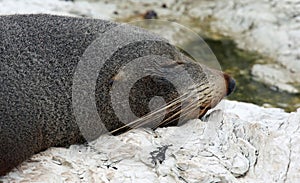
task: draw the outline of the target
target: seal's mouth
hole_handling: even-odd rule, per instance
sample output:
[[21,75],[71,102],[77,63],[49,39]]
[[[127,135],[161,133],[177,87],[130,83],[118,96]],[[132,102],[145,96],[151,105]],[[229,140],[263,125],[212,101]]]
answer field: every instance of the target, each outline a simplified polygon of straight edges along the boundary
[[[210,94],[214,96],[208,101],[210,102],[201,103],[199,107],[198,119],[204,116],[207,112],[209,110],[213,108],[226,96],[227,96],[231,95],[234,91],[236,87],[236,83],[234,79],[227,74],[225,73],[219,72],[220,76],[217,80],[221,81],[218,85],[217,83],[217,86],[221,85],[224,87],[223,92],[220,93]],[[222,89],[221,87],[217,87],[220,91]],[[218,89],[215,89],[215,91],[218,90]],[[224,80],[222,81],[220,80]]]

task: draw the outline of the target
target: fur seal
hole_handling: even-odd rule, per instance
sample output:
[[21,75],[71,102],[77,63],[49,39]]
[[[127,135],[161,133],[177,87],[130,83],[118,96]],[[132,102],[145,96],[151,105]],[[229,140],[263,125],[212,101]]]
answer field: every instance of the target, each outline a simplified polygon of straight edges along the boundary
[[[78,124],[77,114],[84,115],[89,106],[74,109],[74,78],[79,64],[83,62],[83,67],[88,65],[82,57],[90,45],[100,36],[108,32],[111,38],[106,36],[106,41],[100,42],[100,49],[108,50],[100,52],[94,50],[89,54],[94,60],[106,54],[109,49],[114,49],[113,53],[102,66],[98,73],[95,88],[95,105],[99,116],[108,131],[115,131],[119,133],[127,130],[131,127],[122,128],[123,124],[115,113],[112,99],[110,94],[113,84],[123,80],[122,75],[119,71],[126,64],[135,59],[142,57],[149,63],[154,62],[147,55],[154,55],[171,61],[163,64],[163,68],[182,66],[189,74],[196,84],[191,90],[195,92],[192,96],[198,96],[197,102],[191,103],[191,106],[199,111],[195,113],[188,113],[192,108],[183,108],[179,106],[181,94],[172,83],[159,74],[146,76],[137,80],[129,91],[129,105],[133,113],[138,117],[142,118],[151,111],[148,104],[154,96],[161,96],[168,105],[165,108],[167,112],[163,119],[163,123],[159,123],[154,127],[178,123],[179,114],[185,112],[189,118],[195,118],[203,116],[207,110],[214,106],[225,96],[231,93],[235,86],[234,80],[226,74],[219,71],[213,70],[193,61],[182,54],[165,40],[146,31],[126,25],[116,32],[110,31],[120,25],[113,22],[95,19],[67,17],[41,14],[34,15],[9,15],[0,17],[0,130],[0,175],[4,175],[19,164],[34,154],[53,146],[66,146],[76,143],[81,143],[86,140]],[[139,39],[119,47],[108,47],[112,43],[129,39],[136,34]],[[88,129],[92,129],[98,124],[88,123]],[[85,96],[84,92],[78,92],[78,97]],[[78,105],[86,100],[78,100]],[[120,110],[126,108],[120,104]],[[188,100],[186,96],[182,100]],[[115,130],[121,128],[121,132]],[[91,139],[97,137],[92,135]],[[89,116],[85,116],[87,120]]]

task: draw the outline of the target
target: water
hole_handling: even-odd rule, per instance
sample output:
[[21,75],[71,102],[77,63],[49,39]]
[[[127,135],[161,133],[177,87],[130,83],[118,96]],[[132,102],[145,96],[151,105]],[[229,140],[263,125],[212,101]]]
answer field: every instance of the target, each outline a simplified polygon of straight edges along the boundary
[[[240,101],[253,103],[258,105],[269,104],[274,107],[284,108],[286,112],[296,111],[295,110],[300,107],[300,94],[290,94],[286,92],[275,91],[271,87],[256,81],[252,79],[251,74],[251,69],[254,64],[259,60],[263,60],[264,58],[258,54],[253,52],[244,51],[237,48],[233,41],[225,39],[226,40],[219,40],[205,39],[206,42],[210,47],[218,59],[223,71],[229,74],[235,78],[237,86],[234,93],[227,98],[231,100],[236,100]],[[194,47],[192,42],[188,45]]]

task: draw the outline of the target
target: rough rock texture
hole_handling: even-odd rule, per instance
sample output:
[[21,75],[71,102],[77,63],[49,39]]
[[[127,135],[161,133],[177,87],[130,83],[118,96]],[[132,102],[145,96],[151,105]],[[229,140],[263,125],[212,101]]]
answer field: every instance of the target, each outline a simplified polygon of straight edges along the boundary
[[103,2],[99,2],[95,3],[84,1],[78,1],[74,2],[61,0],[46,0],[42,1],[38,0],[4,0],[0,2],[0,15],[15,14],[24,14],[41,13],[61,15],[76,16],[95,17],[93,18],[109,19],[112,13],[116,8],[114,4],[108,4]]
[[137,129],[119,136],[103,136],[86,146],[82,145],[74,145],[68,148],[52,148],[44,152],[37,154],[0,180],[4,182],[29,181],[84,182],[221,182],[300,182],[299,168],[300,150],[299,142],[300,138],[300,109],[293,113],[285,113],[282,109],[271,108],[267,109],[251,104],[232,101],[224,101],[215,109],[202,120],[193,120],[180,127],[160,128],[154,131],[147,129]]

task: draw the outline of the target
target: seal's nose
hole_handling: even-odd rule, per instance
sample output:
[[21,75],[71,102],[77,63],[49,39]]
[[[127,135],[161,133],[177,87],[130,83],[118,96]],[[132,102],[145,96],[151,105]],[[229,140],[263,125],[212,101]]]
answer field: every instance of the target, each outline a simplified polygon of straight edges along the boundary
[[227,96],[231,94],[235,89],[236,84],[234,79],[228,75],[226,74],[224,74],[224,77],[226,82],[227,92]]

